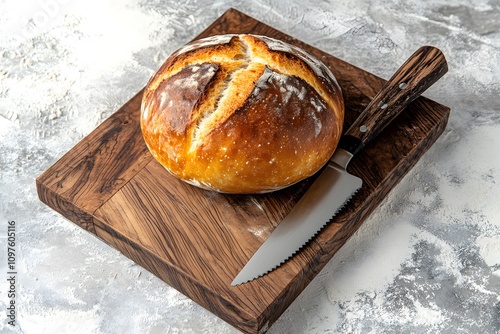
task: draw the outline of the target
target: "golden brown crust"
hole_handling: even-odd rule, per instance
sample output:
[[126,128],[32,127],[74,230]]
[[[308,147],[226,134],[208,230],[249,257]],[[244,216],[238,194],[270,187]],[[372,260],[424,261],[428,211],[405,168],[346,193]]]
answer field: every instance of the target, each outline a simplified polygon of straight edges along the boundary
[[167,170],[184,181],[209,189],[231,193],[255,193],[271,191],[288,186],[312,175],[324,165],[333,153],[341,134],[344,115],[343,99],[339,87],[328,68],[301,50],[268,37],[248,35],[223,35],[193,42],[174,52],[152,78],[145,90],[142,107],[141,125],[145,141],[153,155]]

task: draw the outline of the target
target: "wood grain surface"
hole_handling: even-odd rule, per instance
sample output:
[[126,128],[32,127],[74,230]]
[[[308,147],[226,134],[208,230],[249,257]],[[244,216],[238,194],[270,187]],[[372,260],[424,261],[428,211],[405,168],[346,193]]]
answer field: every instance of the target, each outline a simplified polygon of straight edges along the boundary
[[[450,112],[449,108],[422,97],[412,103],[362,152],[350,163],[349,171],[363,179],[363,186],[345,209],[323,231],[292,259],[270,274],[246,284],[233,287],[231,281],[266,238],[291,209],[312,182],[314,177],[281,191],[262,195],[225,195],[200,189],[177,180],[155,161],[145,147],[139,128],[139,112],[141,96],[140,92],[40,176],[36,182],[40,200],[83,228],[94,234],[196,302],[245,333],[263,333],[270,327],[377,206],[443,132]],[[346,107],[346,130],[383,85],[384,80],[280,32],[231,8],[196,38],[225,33],[251,33],[271,36],[303,48],[320,59],[332,70],[343,90]]]

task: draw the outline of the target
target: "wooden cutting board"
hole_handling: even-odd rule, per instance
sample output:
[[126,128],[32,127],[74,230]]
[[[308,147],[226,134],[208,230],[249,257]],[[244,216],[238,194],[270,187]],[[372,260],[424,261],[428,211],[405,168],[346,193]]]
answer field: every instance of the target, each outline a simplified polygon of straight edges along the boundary
[[[234,287],[230,285],[234,277],[307,189],[314,177],[281,191],[263,195],[224,195],[199,189],[182,182],[172,176],[152,158],[142,139],[139,122],[142,90],[39,177],[36,182],[40,200],[83,228],[92,233],[196,302],[245,333],[263,333],[269,328],[371,213],[389,192],[405,175],[445,129],[450,112],[449,108],[422,97],[410,105],[370,146],[351,162],[349,171],[363,179],[363,186],[344,210],[314,239],[293,258],[275,271],[249,283]],[[295,39],[231,8],[196,38],[225,33],[251,33],[271,36],[303,48],[324,62],[336,76],[343,90],[346,106],[346,129],[381,87],[384,80]]]

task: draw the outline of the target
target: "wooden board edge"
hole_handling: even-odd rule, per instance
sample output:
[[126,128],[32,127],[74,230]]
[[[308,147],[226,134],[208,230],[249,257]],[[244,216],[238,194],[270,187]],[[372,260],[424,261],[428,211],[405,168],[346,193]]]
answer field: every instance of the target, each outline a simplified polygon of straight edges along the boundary
[[261,333],[260,328],[259,319],[239,306],[234,304],[206,286],[201,284],[180,269],[165,261],[153,253],[142,247],[120,233],[94,216],[95,235],[100,239],[119,251],[125,256],[139,265],[160,279],[179,292],[191,299],[196,303],[239,330],[244,333],[251,334]]
[[54,190],[44,184],[42,179],[40,177],[36,179],[36,188],[39,200],[54,210],[80,227],[94,234],[95,234],[95,229],[94,227],[92,213],[82,210],[74,203],[68,199],[61,196]]
[[[140,101],[143,90],[141,89],[122,106],[96,128],[83,138],[70,150],[64,154],[53,164],[35,179],[37,193],[39,200],[84,229],[95,234],[92,217],[94,212],[108,200],[154,158],[147,150],[145,144],[140,153],[141,157],[120,169],[121,181],[108,184],[102,175],[103,183],[94,184],[94,188],[89,190],[93,195],[93,203],[82,203],[82,197],[75,184],[64,187],[63,183],[66,173],[70,174],[77,168],[73,166],[75,151],[79,151],[80,156],[88,157],[100,151],[106,151],[107,147],[105,142],[95,146],[90,143],[103,132],[119,133],[120,125],[126,127],[130,122],[130,105]],[[91,173],[94,166],[92,161],[82,163],[82,174]],[[88,188],[88,183],[83,179],[79,184]],[[116,156],[124,153],[125,149],[115,151]]]

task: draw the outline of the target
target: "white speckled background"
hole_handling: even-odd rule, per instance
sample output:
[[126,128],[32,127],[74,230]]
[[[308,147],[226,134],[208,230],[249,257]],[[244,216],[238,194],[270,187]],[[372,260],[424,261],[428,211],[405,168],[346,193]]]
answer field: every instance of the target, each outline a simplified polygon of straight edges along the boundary
[[[34,179],[144,86],[152,73],[170,53],[194,37],[231,6],[278,29],[386,79],[416,48],[427,43],[443,49],[451,71],[424,95],[453,108],[448,127],[438,141],[268,332],[273,333],[500,333],[500,65],[500,3],[495,0],[376,1],[364,0],[209,1],[71,0],[0,0],[0,175],[0,333],[238,333],[231,327],[111,248],[38,201]],[[7,221],[16,221],[17,318],[15,328],[7,324]]]

